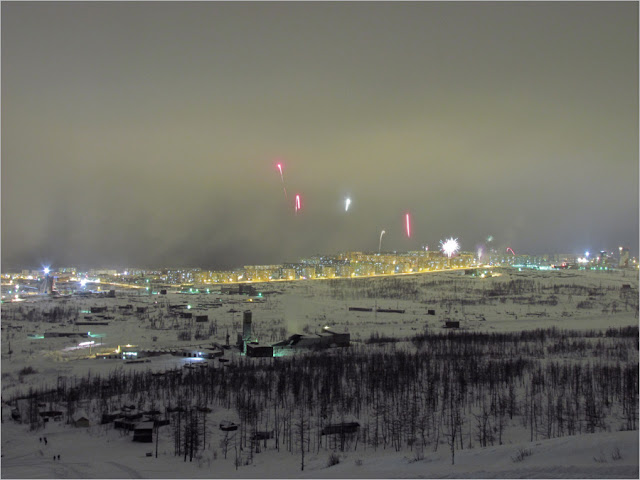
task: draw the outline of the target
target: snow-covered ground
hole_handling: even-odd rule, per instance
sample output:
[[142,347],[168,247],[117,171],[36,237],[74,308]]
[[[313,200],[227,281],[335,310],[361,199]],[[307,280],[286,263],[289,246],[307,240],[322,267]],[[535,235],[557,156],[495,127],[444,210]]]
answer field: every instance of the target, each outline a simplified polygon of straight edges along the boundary
[[[196,360],[166,355],[153,357],[149,363],[125,364],[120,360],[99,360],[91,357],[94,353],[112,351],[119,345],[133,344],[142,349],[184,348],[226,343],[227,333],[233,346],[241,327],[243,310],[252,310],[254,337],[262,343],[274,343],[294,333],[318,333],[326,324],[336,331],[349,331],[353,342],[364,348],[380,348],[364,343],[374,334],[403,340],[423,332],[442,333],[445,320],[458,320],[462,330],[482,332],[512,332],[551,327],[570,330],[604,330],[610,327],[638,326],[638,271],[611,272],[558,271],[546,272],[506,270],[496,277],[480,278],[449,272],[386,278],[299,282],[257,285],[266,302],[248,302],[240,296],[213,294],[152,296],[118,290],[116,298],[35,299],[2,306],[2,400],[27,392],[30,386],[56,387],[57,379],[106,374],[117,369],[163,371]],[[170,433],[161,429],[158,458],[146,456],[156,445],[131,442],[131,437],[93,421],[90,428],[77,428],[52,421],[36,432],[11,420],[10,408],[3,406],[2,443],[2,477],[7,478],[248,478],[301,477],[330,478],[444,477],[463,478],[499,477],[504,478],[638,478],[638,431],[615,432],[617,425],[607,432],[527,442],[527,437],[512,436],[505,445],[457,450],[453,466],[446,443],[418,455],[408,449],[398,452],[363,445],[342,454],[339,463],[327,468],[328,452],[306,454],[304,471],[300,470],[300,455],[270,448],[254,456],[252,464],[235,467],[233,452],[223,459],[217,423],[228,418],[231,412],[214,410],[209,420],[213,432],[210,447],[192,463],[175,457]],[[208,314],[209,323],[169,317],[167,304],[191,305],[193,314]],[[46,332],[89,332],[96,337],[40,338]],[[401,313],[349,311],[350,306],[405,310]],[[107,306],[107,320],[85,312],[93,306]],[[76,326],[74,320],[85,321],[85,315],[110,325]],[[223,355],[233,363],[240,357],[232,348]],[[191,330],[192,340],[178,340],[178,333]],[[519,461],[513,460],[523,448],[532,454]],[[214,368],[224,368],[215,360],[200,360]],[[210,303],[221,297],[224,305],[215,309]],[[118,307],[132,304],[134,314]],[[198,326],[204,339],[193,339]],[[148,308],[145,313],[135,314],[140,305]],[[37,440],[44,435],[48,438],[47,446]],[[78,343],[93,341],[90,349]],[[51,320],[57,306],[58,321]],[[51,460],[60,453],[60,462]]]
[[[371,447],[339,454],[339,464],[328,467],[328,453],[308,454],[305,460],[305,471],[300,471],[300,454],[271,451],[255,456],[252,465],[235,467],[232,453],[225,461],[219,449],[217,459],[187,462],[173,456],[172,447],[164,440],[160,441],[158,459],[153,444],[135,443],[115,430],[106,431],[101,427],[77,428],[58,426],[30,433],[28,427],[5,420],[2,426],[2,478],[9,478],[638,478],[638,431],[632,431],[591,434],[457,451],[454,466],[445,444],[435,452],[425,452],[420,460],[412,451],[395,452],[391,449],[374,451]],[[531,454],[517,462],[517,456],[524,449]],[[38,441],[41,436],[47,436],[48,445]],[[60,461],[51,459],[60,454]],[[154,456],[147,457],[146,452],[152,452]]]

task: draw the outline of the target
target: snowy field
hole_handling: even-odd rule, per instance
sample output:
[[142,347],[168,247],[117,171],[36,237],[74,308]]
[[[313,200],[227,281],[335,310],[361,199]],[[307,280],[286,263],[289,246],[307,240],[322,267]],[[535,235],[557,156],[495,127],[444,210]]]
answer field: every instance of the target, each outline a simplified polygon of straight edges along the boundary
[[[151,357],[148,363],[126,364],[121,360],[92,358],[97,353],[107,353],[127,344],[143,349],[202,349],[214,343],[234,345],[242,324],[242,311],[252,310],[254,338],[264,344],[275,343],[295,333],[319,333],[326,326],[351,333],[352,346],[339,354],[394,356],[398,350],[428,357],[429,351],[414,341],[417,335],[442,335],[452,330],[443,328],[446,321],[460,321],[459,333],[507,334],[542,329],[580,332],[542,346],[533,362],[546,368],[547,362],[574,362],[594,369],[617,365],[638,370],[638,340],[605,331],[638,325],[638,271],[519,271],[509,269],[489,278],[472,277],[456,271],[387,278],[310,281],[255,285],[265,301],[252,301],[238,295],[202,294],[141,295],[137,292],[118,291],[116,298],[31,299],[2,306],[2,478],[306,478],[638,478],[638,430],[625,431],[630,421],[615,401],[605,408],[607,416],[591,429],[579,427],[582,434],[554,434],[551,439],[536,430],[535,438],[520,416],[507,420],[503,437],[479,438],[478,405],[463,408],[461,445],[456,448],[453,466],[447,436],[446,415],[438,420],[437,439],[429,438],[420,448],[403,438],[401,446],[371,440],[369,426],[373,415],[370,409],[356,418],[362,425],[363,439],[341,448],[306,437],[304,467],[295,441],[277,450],[271,438],[255,451],[242,438],[233,440],[225,460],[222,443],[226,435],[217,428],[220,421],[244,422],[237,408],[210,399],[206,404],[213,411],[201,417],[207,438],[191,458],[176,455],[174,426],[160,427],[157,459],[154,444],[132,442],[131,435],[113,428],[113,424],[100,425],[101,414],[127,402],[148,409],[144,396],[131,394],[93,400],[81,399],[75,407],[88,413],[90,427],[75,427],[67,423],[67,404],[47,402],[45,408],[65,411],[65,419],[29,426],[26,400],[8,401],[29,395],[29,389],[69,388],[87,377],[106,379],[137,372],[179,370],[187,363],[202,363],[215,379],[224,378],[226,368],[238,379],[237,366],[253,361],[258,371],[276,359],[248,359],[233,348],[223,350],[229,367],[218,361],[163,355]],[[181,304],[194,315],[208,315],[207,323],[170,315],[170,306]],[[46,332],[92,333],[89,337],[44,338]],[[524,376],[517,400],[526,405],[526,382]],[[13,407],[20,408],[22,424],[10,419]],[[100,321],[109,325],[75,325],[75,322]],[[107,307],[106,313],[90,314],[91,307]],[[401,313],[375,312],[376,308],[405,310]],[[157,399],[155,407],[162,411],[170,404]],[[349,311],[349,307],[373,308],[369,311]],[[272,425],[273,419],[261,416],[265,426]],[[300,352],[295,356],[324,355]],[[222,307],[212,306],[221,297]],[[38,440],[46,435],[47,446]],[[572,351],[563,349],[573,341]],[[234,449],[243,447],[238,457]]]

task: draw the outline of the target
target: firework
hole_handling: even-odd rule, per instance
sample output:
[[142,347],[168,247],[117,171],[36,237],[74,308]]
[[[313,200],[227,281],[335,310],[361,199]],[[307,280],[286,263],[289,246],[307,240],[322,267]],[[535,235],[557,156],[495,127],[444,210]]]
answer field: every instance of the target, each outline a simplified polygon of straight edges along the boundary
[[285,186],[283,175],[282,164],[278,162],[277,167],[278,169],[281,177],[281,181],[283,186],[284,196],[285,194],[285,199],[287,199],[286,187]]
[[515,255],[515,253],[509,246],[508,248],[507,246],[506,251],[511,251],[512,254]]
[[382,236],[386,233],[385,230],[382,230],[380,235],[379,244],[379,253],[381,249]]
[[406,219],[406,229],[407,237],[411,237],[410,218],[409,214],[407,213],[405,217]]
[[348,211],[351,201],[350,197],[349,199],[348,197],[345,201],[345,212]]
[[297,213],[301,208],[301,201],[300,196],[298,193],[295,197],[295,212]]
[[446,240],[440,241],[441,251],[450,258],[453,255],[458,251],[460,247],[457,239],[451,238]]

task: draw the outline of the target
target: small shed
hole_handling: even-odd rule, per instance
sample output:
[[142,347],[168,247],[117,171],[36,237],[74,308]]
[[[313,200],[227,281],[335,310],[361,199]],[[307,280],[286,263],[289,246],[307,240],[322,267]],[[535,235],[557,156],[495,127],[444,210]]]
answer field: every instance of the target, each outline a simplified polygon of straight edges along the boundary
[[88,416],[82,411],[80,411],[75,414],[73,418],[73,422],[75,427],[88,427],[90,426],[90,422]]
[[257,431],[255,432],[254,432],[251,438],[255,441],[272,439],[274,435],[274,431]]
[[322,430],[322,435],[343,434],[349,434],[357,432],[360,426],[359,422],[342,422],[344,423],[332,424],[325,426]]
[[148,422],[141,422],[136,425],[134,429],[133,440],[135,442],[151,443],[153,440],[153,435],[154,421]]

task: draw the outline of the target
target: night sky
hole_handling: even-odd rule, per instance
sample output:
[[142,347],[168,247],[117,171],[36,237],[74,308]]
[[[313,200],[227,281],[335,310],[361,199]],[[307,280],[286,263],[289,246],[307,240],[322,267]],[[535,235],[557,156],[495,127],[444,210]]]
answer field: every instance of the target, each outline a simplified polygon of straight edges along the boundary
[[[513,248],[516,253],[578,253],[629,246],[633,255],[638,254],[638,2],[445,3],[290,3],[97,3],[3,2],[1,26],[2,98],[2,266],[166,266],[232,267],[293,261],[318,253],[377,250],[380,232],[384,229],[383,250],[436,249],[440,239],[457,236],[463,250],[473,251],[491,235],[495,249]],[[412,216],[412,237],[405,237],[404,213]],[[294,213],[294,194],[302,196],[302,211]],[[287,200],[276,164],[282,161]],[[343,211],[346,196],[353,200],[348,212]]]

